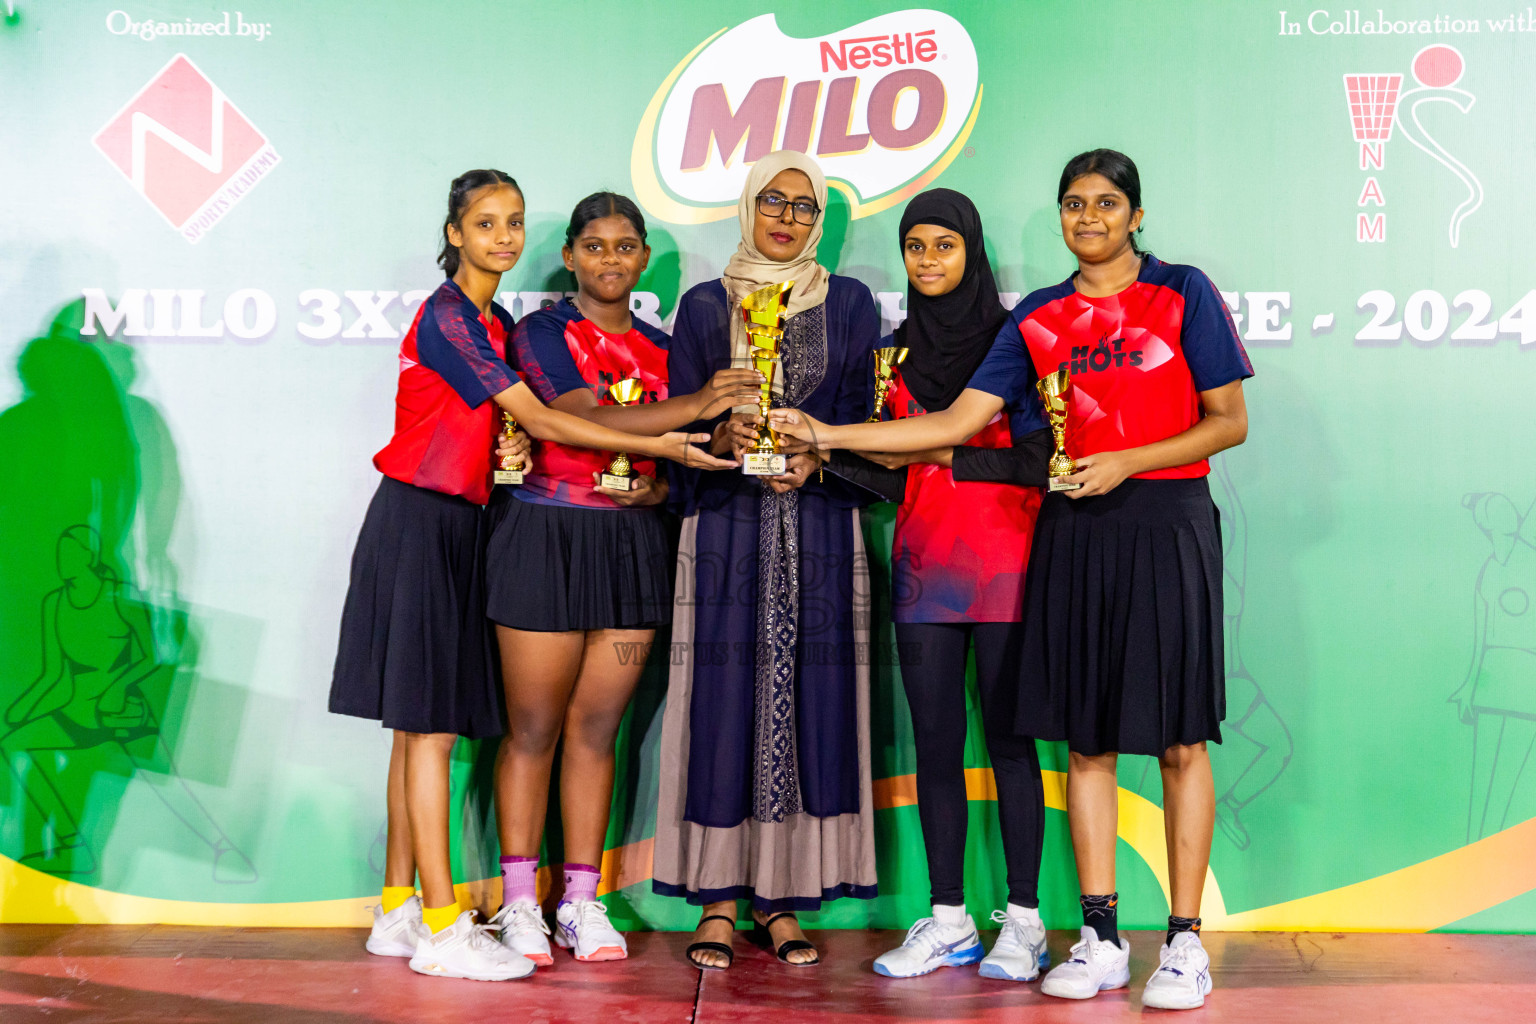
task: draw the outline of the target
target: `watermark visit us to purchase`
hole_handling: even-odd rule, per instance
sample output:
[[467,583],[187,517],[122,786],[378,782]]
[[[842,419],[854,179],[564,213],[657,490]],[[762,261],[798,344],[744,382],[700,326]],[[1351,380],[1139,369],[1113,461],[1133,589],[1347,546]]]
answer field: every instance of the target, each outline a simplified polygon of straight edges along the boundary
[[105,27],[111,35],[126,37],[135,37],[145,41],[168,38],[209,37],[238,38],[261,42],[272,35],[273,23],[251,20],[240,10],[224,11],[212,18],[202,19],[187,17],[177,20],[165,20],[152,17],[136,17],[128,10],[114,9],[105,16]]

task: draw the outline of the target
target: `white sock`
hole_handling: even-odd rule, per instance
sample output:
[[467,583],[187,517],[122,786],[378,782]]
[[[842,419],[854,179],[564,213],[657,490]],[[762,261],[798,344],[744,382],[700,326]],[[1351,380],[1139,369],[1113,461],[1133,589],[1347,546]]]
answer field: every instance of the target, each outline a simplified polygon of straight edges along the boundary
[[1037,908],[1030,908],[1008,903],[1006,908],[1008,916],[1022,923],[1043,929],[1043,923]]
[[952,906],[934,904],[932,908],[934,917],[941,926],[952,928],[963,928],[967,925],[969,916],[964,905]]

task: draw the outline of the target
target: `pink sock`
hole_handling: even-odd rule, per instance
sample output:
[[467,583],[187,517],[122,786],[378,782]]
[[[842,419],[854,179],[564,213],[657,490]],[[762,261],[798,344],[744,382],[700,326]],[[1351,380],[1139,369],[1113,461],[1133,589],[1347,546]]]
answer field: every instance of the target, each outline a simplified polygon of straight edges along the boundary
[[538,857],[501,856],[499,861],[503,884],[503,905],[519,901],[537,903],[537,877]]
[[583,900],[595,900],[601,876],[600,869],[592,865],[573,863],[566,863],[564,869],[564,891],[563,902],[573,902]]

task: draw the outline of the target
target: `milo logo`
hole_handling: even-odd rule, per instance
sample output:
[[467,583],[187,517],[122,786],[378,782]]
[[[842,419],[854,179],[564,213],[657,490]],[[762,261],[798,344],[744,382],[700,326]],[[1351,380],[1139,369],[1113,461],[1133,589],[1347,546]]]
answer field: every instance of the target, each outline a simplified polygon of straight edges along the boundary
[[795,39],[781,32],[772,13],[710,36],[683,59],[660,85],[647,108],[634,140],[631,171],[636,193],[650,214],[672,223],[701,223],[730,217],[751,164],[775,149],[794,149],[817,157],[831,185],[847,196],[855,219],[888,209],[931,184],[963,148],[976,119],[982,94],[974,45],[959,21],[938,11],[916,9],[890,13],[819,38]]

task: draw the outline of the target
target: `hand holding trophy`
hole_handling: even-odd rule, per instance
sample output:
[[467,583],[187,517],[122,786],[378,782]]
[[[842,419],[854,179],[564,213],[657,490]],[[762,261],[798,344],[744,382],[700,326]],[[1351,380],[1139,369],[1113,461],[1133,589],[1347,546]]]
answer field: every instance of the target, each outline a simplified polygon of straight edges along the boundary
[[[601,486],[615,490],[628,491],[633,487],[635,479],[633,475],[630,461],[626,453],[621,452],[616,454],[605,472],[601,476]],[[644,384],[637,378],[629,378],[615,383],[608,388],[608,393],[617,405],[625,406],[633,404],[639,400],[644,390]]]
[[[493,482],[497,485],[521,485],[524,481],[523,464],[520,460],[515,466],[508,466],[512,458],[503,458],[499,466],[493,472]],[[502,410],[503,432],[510,437],[517,432],[518,427],[517,422],[512,413]]]
[[1076,463],[1065,451],[1065,433],[1070,403],[1070,371],[1065,366],[1040,378],[1036,386],[1041,399],[1053,434],[1055,450],[1048,463],[1049,492],[1077,490],[1083,484],[1066,482],[1064,478],[1076,472]]
[[777,434],[768,426],[768,415],[772,400],[772,385],[779,362],[785,312],[794,281],[788,281],[762,287],[742,299],[742,309],[749,341],[752,366],[764,377],[760,387],[758,435],[756,444],[742,455],[743,474],[759,476],[779,476],[785,473],[787,460],[779,445]]
[[902,363],[908,354],[908,348],[891,346],[873,349],[875,363],[876,385],[873,410],[867,422],[879,422],[881,418],[881,411],[892,384],[896,367]]

